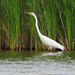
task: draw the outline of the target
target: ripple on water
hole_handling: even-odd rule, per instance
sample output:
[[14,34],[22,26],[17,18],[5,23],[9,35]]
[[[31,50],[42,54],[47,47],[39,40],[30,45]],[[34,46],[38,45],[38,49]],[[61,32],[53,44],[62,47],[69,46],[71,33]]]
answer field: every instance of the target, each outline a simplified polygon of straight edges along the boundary
[[75,60],[70,57],[71,56],[66,56],[63,54],[62,54],[58,56],[56,55],[58,54],[53,55],[48,53],[48,55],[46,52],[45,56],[41,56],[41,54],[38,54],[31,58],[32,57],[27,57],[27,61],[25,56],[25,61],[23,56],[23,61],[22,58],[22,54],[21,57],[17,58],[18,59],[10,58],[4,60],[0,60],[0,75],[48,75],[53,74],[57,74],[61,75],[59,74],[71,75],[75,74]]

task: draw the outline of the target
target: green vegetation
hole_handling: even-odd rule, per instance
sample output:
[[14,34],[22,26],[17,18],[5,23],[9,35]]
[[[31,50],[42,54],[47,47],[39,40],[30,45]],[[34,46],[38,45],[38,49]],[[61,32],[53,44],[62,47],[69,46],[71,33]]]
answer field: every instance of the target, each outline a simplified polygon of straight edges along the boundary
[[75,19],[75,13],[74,15],[75,9],[75,0],[0,0],[0,50],[3,49],[9,49],[13,50],[30,49],[32,51],[33,49],[37,51],[38,50],[46,50],[47,48],[42,43],[40,40],[36,30],[35,23],[35,21],[33,17],[24,13],[24,11],[27,12],[33,12],[37,15],[39,22],[39,26],[41,33],[57,41],[62,44],[66,47],[66,49],[70,51],[75,49],[75,24],[74,26],[75,22],[74,23]]

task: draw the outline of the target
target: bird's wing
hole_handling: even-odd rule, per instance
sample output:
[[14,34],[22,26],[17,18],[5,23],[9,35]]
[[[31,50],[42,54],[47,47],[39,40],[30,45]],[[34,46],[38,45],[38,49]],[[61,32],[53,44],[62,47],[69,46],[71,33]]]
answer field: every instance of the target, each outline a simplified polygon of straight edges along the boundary
[[55,41],[45,36],[43,36],[41,40],[45,45],[55,48],[60,48],[61,45]]

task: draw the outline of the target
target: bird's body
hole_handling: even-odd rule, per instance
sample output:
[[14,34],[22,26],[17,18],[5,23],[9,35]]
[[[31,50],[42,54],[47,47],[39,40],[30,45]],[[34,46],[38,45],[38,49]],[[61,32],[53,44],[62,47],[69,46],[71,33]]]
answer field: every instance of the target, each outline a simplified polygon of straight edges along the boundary
[[64,47],[55,41],[43,35],[42,37],[43,39],[40,38],[41,40],[46,46],[52,50],[52,48],[56,48],[59,49],[64,50]]
[[51,39],[46,36],[42,35],[39,29],[38,25],[38,21],[37,17],[34,13],[24,12],[33,16],[34,16],[34,17],[36,21],[36,28],[41,41],[49,48],[52,50],[52,48],[62,49],[60,50],[64,51],[65,48],[63,48],[65,47],[55,41]]

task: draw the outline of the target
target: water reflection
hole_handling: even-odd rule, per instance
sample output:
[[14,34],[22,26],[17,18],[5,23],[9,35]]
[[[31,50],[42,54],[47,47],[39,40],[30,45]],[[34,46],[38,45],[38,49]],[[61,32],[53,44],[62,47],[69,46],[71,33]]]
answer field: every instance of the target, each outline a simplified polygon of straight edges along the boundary
[[[49,53],[44,53],[36,52],[38,53],[34,52],[0,52],[0,75],[2,74],[3,75],[42,75],[57,74],[62,74],[71,75],[75,74],[75,52],[67,52],[60,54],[62,55],[57,56],[57,54],[55,53],[56,55],[53,55]],[[46,54],[45,55],[45,56],[42,55]]]

